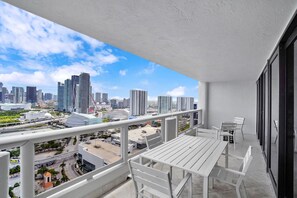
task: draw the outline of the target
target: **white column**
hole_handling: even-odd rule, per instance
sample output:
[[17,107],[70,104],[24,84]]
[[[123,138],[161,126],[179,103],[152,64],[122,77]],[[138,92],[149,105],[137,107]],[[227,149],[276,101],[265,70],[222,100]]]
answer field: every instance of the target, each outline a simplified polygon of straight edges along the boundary
[[35,182],[34,165],[34,156],[35,154],[34,143],[30,142],[27,142],[26,144],[20,147],[21,163],[21,197],[27,198],[28,197],[32,198],[35,196],[34,187]]
[[9,197],[8,191],[8,187],[9,171],[9,162],[10,156],[9,152],[0,152],[0,179],[0,197],[7,198]]
[[208,126],[208,111],[209,89],[209,83],[207,82],[200,82],[199,80],[198,93],[198,109],[202,109],[202,122],[205,128],[209,127]]
[[194,113],[190,113],[190,129],[192,129],[194,125]]
[[127,162],[128,158],[128,125],[125,125],[121,127],[121,154],[124,162]]

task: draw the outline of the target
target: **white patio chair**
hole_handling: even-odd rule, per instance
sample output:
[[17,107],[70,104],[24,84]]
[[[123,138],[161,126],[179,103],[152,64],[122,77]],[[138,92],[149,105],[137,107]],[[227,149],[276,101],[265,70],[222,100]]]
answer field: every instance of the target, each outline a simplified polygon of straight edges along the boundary
[[243,127],[245,120],[245,118],[241,117],[234,117],[233,122],[237,124],[237,126],[236,130],[240,131],[242,135],[243,140],[244,140]]
[[276,137],[275,138],[274,143],[275,145],[278,138],[278,132],[279,134],[278,129],[278,120],[273,120],[274,126],[277,133]]
[[145,136],[146,146],[147,144],[147,149],[151,149],[156,147],[162,144],[163,142],[162,138],[160,133],[156,133],[151,135]]
[[219,139],[219,130],[213,129],[212,129],[196,128],[196,136],[198,137],[211,138],[215,139]]
[[164,172],[145,166],[135,162],[131,160],[128,160],[130,172],[133,180],[136,192],[136,197],[140,196],[141,197],[151,197],[148,195],[153,195],[159,197],[177,198],[181,196],[182,193],[185,188],[187,182],[189,182],[189,197],[192,197],[192,177],[190,173],[187,174],[177,186],[173,191],[173,188],[169,172]]
[[[227,136],[228,138],[228,142],[229,142],[231,137],[233,138],[234,150],[235,148],[235,136],[236,132],[237,124],[232,122],[224,122],[220,125],[222,126],[219,128],[213,126],[212,128],[215,129],[219,131],[219,136],[218,134],[219,139],[221,136]],[[230,133],[231,132],[233,133]]]
[[243,180],[247,172],[253,158],[251,154],[251,147],[250,145],[244,157],[242,157],[231,155],[227,155],[243,161],[239,171],[219,166],[215,166],[210,175],[210,178],[213,179],[218,180],[222,182],[227,183],[235,187],[236,187],[236,191],[237,195],[238,198],[241,198],[240,191],[240,187],[242,187],[244,192],[244,197],[246,197],[246,190],[244,185]]

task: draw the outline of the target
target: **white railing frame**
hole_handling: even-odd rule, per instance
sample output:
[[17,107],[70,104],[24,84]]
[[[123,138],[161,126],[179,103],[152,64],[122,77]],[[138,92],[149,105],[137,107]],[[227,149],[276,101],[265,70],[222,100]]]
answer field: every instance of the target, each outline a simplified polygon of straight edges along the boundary
[[[105,123],[93,125],[71,128],[57,130],[37,133],[18,133],[17,135],[13,135],[0,138],[0,150],[10,149],[16,147],[20,147],[21,151],[21,197],[32,197],[41,198],[50,196],[77,184],[96,179],[101,179],[99,174],[120,164],[127,164],[127,160],[135,155],[128,156],[128,126],[154,120],[161,120],[161,133],[164,138],[164,124],[165,118],[185,114],[190,114],[191,129],[193,126],[193,113],[197,112],[199,116],[198,118],[198,126],[201,125],[202,118],[199,118],[201,114],[202,110],[190,110],[188,111],[184,111],[152,116],[147,116],[136,119]],[[54,140],[63,139],[63,138],[93,133],[102,130],[112,129],[113,128],[121,128],[121,159],[117,162],[93,171],[61,185],[38,195],[34,196],[34,144]],[[144,151],[142,149],[137,155]]]

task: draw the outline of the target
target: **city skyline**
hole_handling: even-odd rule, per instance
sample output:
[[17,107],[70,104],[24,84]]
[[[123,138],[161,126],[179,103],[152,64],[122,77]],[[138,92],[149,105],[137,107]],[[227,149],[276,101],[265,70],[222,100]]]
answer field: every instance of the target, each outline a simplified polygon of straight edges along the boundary
[[59,25],[41,18],[0,1],[0,9],[2,14],[0,17],[0,79],[10,90],[12,86],[21,87],[36,86],[44,92],[51,93],[57,95],[57,82],[62,82],[72,75],[79,75],[83,72],[89,73],[91,78],[93,93],[100,92],[109,93],[109,98],[129,98],[129,89],[136,89],[147,90],[149,93],[149,100],[157,100],[157,96],[167,95],[175,97],[182,96],[194,97],[197,101],[198,89],[198,81],[192,79],[181,74],[132,54]]

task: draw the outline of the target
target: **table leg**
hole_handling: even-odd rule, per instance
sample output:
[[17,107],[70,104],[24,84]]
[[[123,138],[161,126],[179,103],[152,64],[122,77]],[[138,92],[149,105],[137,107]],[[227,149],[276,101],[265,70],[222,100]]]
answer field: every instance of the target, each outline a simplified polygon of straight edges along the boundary
[[208,192],[209,178],[208,177],[204,177],[203,188],[203,198],[208,198]]
[[225,150],[225,167],[228,168],[228,145],[227,143]]

